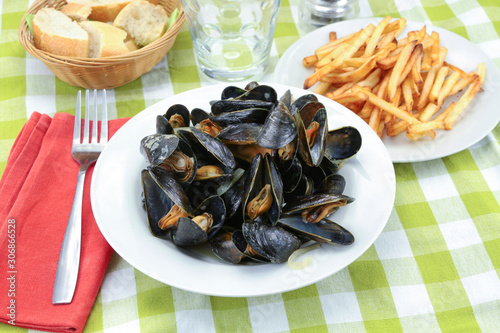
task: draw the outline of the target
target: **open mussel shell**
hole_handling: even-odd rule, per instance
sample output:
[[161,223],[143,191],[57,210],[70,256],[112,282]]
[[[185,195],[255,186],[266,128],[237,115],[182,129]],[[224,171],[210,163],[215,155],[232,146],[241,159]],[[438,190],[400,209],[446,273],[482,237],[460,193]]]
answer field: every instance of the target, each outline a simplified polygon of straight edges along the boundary
[[278,103],[269,113],[261,130],[257,138],[257,143],[264,148],[277,149],[285,147],[288,144],[297,136],[297,126],[287,107],[282,103]]
[[173,177],[178,180],[181,185],[191,184],[195,178],[197,174],[197,169],[199,164],[195,155],[190,146],[184,140],[180,139],[178,145],[174,152],[159,165],[161,167],[165,169],[170,172]]
[[295,114],[299,112],[305,105],[311,102],[318,102],[318,99],[316,95],[312,94],[305,94],[307,95],[303,95],[298,98],[290,105],[289,109],[292,115],[295,116]]
[[[244,220],[263,221],[269,219],[272,224],[275,224],[281,213],[281,209],[283,202],[283,184],[277,168],[270,155],[267,153],[263,159],[262,154],[258,154],[251,163],[247,177],[244,191],[245,195],[242,202],[243,216]],[[262,207],[268,207],[263,210]]]
[[229,99],[224,100],[220,100],[215,102],[211,105],[211,111],[213,115],[217,115],[223,113],[241,110],[256,108],[271,110],[275,103],[274,102],[258,100],[251,100]]
[[165,169],[161,167],[157,166],[148,166],[147,170],[150,174],[152,178],[160,188],[173,202],[182,209],[188,214],[192,215],[194,212],[189,199],[186,194],[183,188],[177,180]]
[[170,106],[164,116],[172,126],[173,128],[186,127],[190,126],[190,113],[186,106],[182,104],[175,104]]
[[293,102],[293,97],[290,90],[289,89],[280,97],[279,102],[284,104],[289,111]]
[[140,147],[140,153],[147,159],[150,164],[155,165],[159,165],[173,153],[177,147],[179,142],[179,138],[175,135],[171,134],[153,134],[145,137],[141,140]]
[[257,141],[257,137],[261,129],[261,125],[250,123],[241,123],[232,125],[226,127],[218,133],[217,138],[227,145],[246,145],[255,144]]
[[346,181],[344,177],[342,175],[338,174],[331,174],[327,176],[326,176],[321,184],[316,188],[314,192],[317,193],[327,193],[336,195],[340,195],[342,194],[344,190],[346,185]]
[[321,243],[325,243],[335,245],[351,245],[354,241],[354,236],[348,230],[336,223],[327,219],[323,219],[317,223],[309,223],[302,220],[300,216],[289,216],[278,219],[278,225],[293,233],[314,241]]
[[157,183],[153,178],[149,170],[145,169],[141,171],[141,182],[143,191],[142,191],[144,199],[144,205],[147,213],[147,217],[150,231],[154,236],[161,238],[170,240],[170,230],[163,230],[158,226],[158,222],[162,217],[166,215],[174,204],[173,202]]
[[348,159],[352,157],[357,154],[361,147],[362,143],[362,139],[361,135],[357,129],[351,126],[346,126],[334,130],[330,130],[327,134],[326,139],[325,153],[324,156],[334,163],[339,163]]
[[168,121],[163,115],[158,115],[156,118],[156,133],[161,134],[173,134],[174,131],[172,126]]
[[[298,130],[299,140],[299,154],[305,163],[310,166],[319,166],[323,158],[326,144],[326,135],[328,128],[326,110],[322,104],[318,102],[310,102],[303,107],[295,116],[295,118]],[[315,131],[314,140],[311,144],[307,134],[309,127],[315,124],[319,126]]]
[[[219,258],[225,261],[234,264],[238,264],[248,256],[244,252],[246,245],[246,241],[244,241],[241,230],[232,231],[228,230],[220,230],[214,237],[208,240],[208,244],[214,254]],[[243,240],[244,244],[241,244],[241,240]]]
[[193,126],[195,126],[200,123],[204,120],[208,119],[210,117],[209,113],[208,113],[202,109],[198,108],[195,108],[191,110],[191,122]]
[[177,134],[190,144],[197,157],[199,155],[201,160],[212,160],[214,165],[219,163],[232,170],[235,168],[236,164],[234,157],[231,151],[220,141],[208,134],[192,126],[187,129],[178,129]]
[[211,122],[223,128],[228,126],[235,125],[243,123],[250,123],[263,124],[268,116],[269,110],[261,108],[252,108],[250,109],[236,110],[236,111],[220,113],[220,114],[212,116],[209,118]]
[[301,246],[301,242],[295,235],[281,227],[260,223],[243,223],[242,229],[243,235],[249,246],[258,253],[273,263],[281,263],[287,261],[291,254]]
[[198,225],[192,218],[184,217],[178,219],[177,226],[172,229],[172,240],[175,245],[183,247],[197,245],[205,242],[216,234],[222,226],[225,219],[225,208],[223,200],[218,196],[213,196],[208,198],[197,208],[193,214],[193,217],[207,213],[209,214],[212,220],[212,224],[209,228],[207,232]]
[[282,213],[285,214],[297,214],[302,212],[305,210],[310,210],[315,208],[326,207],[329,205],[333,205],[344,200],[346,205],[354,201],[354,198],[345,195],[341,195],[325,193],[320,193],[318,194],[313,194],[297,197],[288,201],[283,208]]

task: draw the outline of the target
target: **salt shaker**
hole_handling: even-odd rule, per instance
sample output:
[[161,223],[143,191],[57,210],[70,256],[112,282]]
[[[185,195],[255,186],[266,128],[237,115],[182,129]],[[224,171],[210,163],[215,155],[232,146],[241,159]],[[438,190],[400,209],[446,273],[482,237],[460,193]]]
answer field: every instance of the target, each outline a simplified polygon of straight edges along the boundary
[[299,14],[300,28],[306,33],[325,25],[344,20],[355,18],[359,13],[359,0],[301,0],[299,6]]

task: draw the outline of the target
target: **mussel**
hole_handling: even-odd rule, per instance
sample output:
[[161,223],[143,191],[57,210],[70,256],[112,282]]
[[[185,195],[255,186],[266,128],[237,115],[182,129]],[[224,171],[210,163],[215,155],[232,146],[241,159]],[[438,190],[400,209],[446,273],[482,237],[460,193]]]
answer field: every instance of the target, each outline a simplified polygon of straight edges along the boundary
[[142,193],[141,199],[145,208],[150,231],[154,236],[168,240],[181,248],[206,243],[216,256],[226,262],[236,264],[250,262],[283,263],[306,242],[339,245],[348,245],[354,243],[354,236],[347,229],[332,221],[335,211],[353,202],[354,198],[345,193],[346,179],[337,172],[348,159],[354,157],[361,147],[361,135],[354,127],[346,126],[329,131],[326,108],[313,93],[296,98],[289,89],[279,98],[273,87],[251,82],[246,87],[227,86],[222,92],[219,100],[210,102],[208,112],[200,108],[189,110],[182,104],[172,105],[164,114],[156,116],[156,133],[142,138],[140,150],[148,165],[141,173]]

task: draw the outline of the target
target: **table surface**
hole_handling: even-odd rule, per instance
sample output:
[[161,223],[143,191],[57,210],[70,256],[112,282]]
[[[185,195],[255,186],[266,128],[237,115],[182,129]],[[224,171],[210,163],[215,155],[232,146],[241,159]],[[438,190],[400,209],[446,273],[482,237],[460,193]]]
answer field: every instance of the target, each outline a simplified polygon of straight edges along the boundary
[[[485,138],[462,152],[440,159],[425,162],[395,164],[397,186],[395,204],[388,222],[380,237],[360,258],[338,273],[308,287],[267,297],[233,298],[213,297],[192,293],[163,284],[141,273],[115,254],[112,259],[94,306],[86,324],[85,332],[192,332],[235,331],[239,332],[334,331],[357,332],[439,332],[500,332],[500,146],[500,124]],[[56,112],[73,112],[77,89],[55,78],[43,63],[26,52],[19,43],[17,31],[21,17],[32,1],[0,1],[0,173],[4,170],[10,149],[21,128],[34,110],[52,115]],[[382,17],[388,15],[431,24],[450,30],[472,41],[500,67],[500,2],[496,0],[406,0],[360,0],[360,17]],[[149,73],[129,84],[109,91],[108,98],[111,118],[130,117],[168,96],[195,88],[212,84],[198,74],[187,24],[185,24],[174,45],[165,58]],[[269,73],[262,81],[272,81],[272,70],[285,50],[303,34],[297,25],[298,0],[283,0],[275,36]],[[1,332],[20,332],[28,330],[0,324]]]

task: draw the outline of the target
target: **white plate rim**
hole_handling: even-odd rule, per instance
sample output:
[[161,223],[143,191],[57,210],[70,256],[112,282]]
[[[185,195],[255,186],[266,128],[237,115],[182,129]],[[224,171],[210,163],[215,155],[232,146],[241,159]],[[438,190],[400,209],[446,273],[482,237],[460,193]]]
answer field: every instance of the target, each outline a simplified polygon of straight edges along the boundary
[[[356,242],[349,247],[340,247],[324,246],[309,253],[313,260],[312,265],[300,271],[291,270],[286,264],[274,265],[230,265],[220,261],[214,262],[198,255],[178,250],[172,243],[153,237],[145,223],[145,213],[141,214],[137,209],[140,205],[140,170],[136,166],[147,165],[139,152],[140,138],[154,132],[154,117],[168,106],[181,101],[189,101],[196,104],[196,99],[207,93],[221,92],[227,84],[221,84],[196,89],[166,98],[136,115],[120,128],[106,146],[96,164],[91,182],[91,202],[96,222],[106,240],[121,257],[138,270],[151,277],[170,286],[206,295],[230,297],[249,297],[269,295],[289,291],[315,283],[345,268],[365,252],[374,242],[385,226],[393,209],[396,188],[394,168],[387,151],[379,139],[364,122],[353,117],[351,112],[342,106],[321,96],[317,96],[327,107],[329,114],[334,107],[337,117],[344,118],[359,129],[363,138],[363,146],[357,157],[348,161],[344,168],[356,182],[368,182],[366,177],[378,175],[374,187],[367,192],[374,191],[373,197],[380,198],[379,206],[371,208],[377,211],[369,214],[375,216],[370,227],[373,232],[366,236],[366,240]],[[232,273],[231,280],[217,281],[215,286],[204,281],[193,284],[192,275],[198,275],[203,271],[206,277],[217,277],[221,270]],[[174,273],[162,266],[155,265],[151,260],[158,260],[158,248],[169,253],[173,259],[167,260],[179,273]],[[363,203],[357,197],[351,208],[353,213],[347,215],[356,218],[367,218],[362,209],[355,209],[355,205]],[[294,95],[308,93],[304,90],[272,83],[268,83],[283,93],[287,89],[291,89]],[[331,264],[334,256],[348,259],[332,269],[327,269],[321,263]],[[253,283],[253,278],[272,281],[273,286],[264,286]],[[130,183],[124,181],[125,176],[135,175],[137,179],[131,179]],[[360,161],[376,162],[373,166],[361,165]],[[138,216],[143,219],[142,224],[133,218]],[[130,147],[123,145],[135,142],[136,146]],[[133,161],[138,156],[144,161]],[[147,120],[148,131],[143,127]],[[370,156],[374,151],[380,156]],[[197,263],[195,267],[188,263]],[[234,285],[235,280],[240,284]]]
[[[483,89],[459,117],[451,131],[436,131],[436,139],[425,138],[415,142],[410,141],[403,133],[393,139],[384,134],[383,141],[394,163],[419,162],[433,160],[454,154],[466,149],[479,141],[491,132],[500,120],[500,113],[493,111],[495,106],[500,105],[500,95],[494,92],[500,88],[500,72],[494,62],[476,45],[458,34],[425,22],[407,21],[406,26],[400,36],[406,36],[408,31],[420,29],[425,25],[428,32],[435,31],[439,33],[441,45],[447,47],[449,51],[446,60],[451,63],[458,66],[467,71],[474,70],[476,65],[481,61],[485,63],[487,71]],[[338,22],[317,29],[300,38],[285,51],[278,61],[274,73],[274,83],[285,83],[292,86],[301,87],[305,79],[313,71],[305,69],[302,63],[303,56],[312,54],[316,48],[326,43],[329,31],[337,31],[339,38],[349,33],[365,27],[369,23],[377,24],[384,18],[376,17],[362,18]],[[443,106],[446,107],[450,101],[455,101],[459,98],[453,97]],[[294,71],[287,72],[287,68],[294,68]]]

